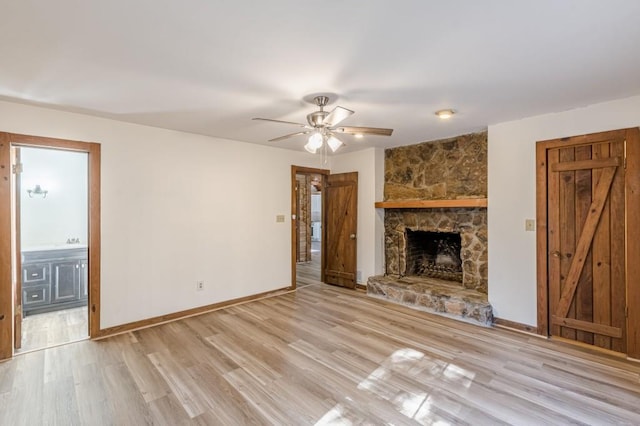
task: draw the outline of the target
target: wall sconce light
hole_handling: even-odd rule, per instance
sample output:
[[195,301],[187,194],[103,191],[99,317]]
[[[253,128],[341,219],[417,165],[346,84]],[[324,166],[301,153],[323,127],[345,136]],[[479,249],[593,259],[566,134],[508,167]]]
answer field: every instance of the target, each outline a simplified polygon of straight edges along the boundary
[[34,189],[28,189],[27,192],[30,198],[33,198],[34,194],[36,196],[41,196],[42,198],[46,198],[48,192],[47,190],[43,190],[40,185],[35,185]]

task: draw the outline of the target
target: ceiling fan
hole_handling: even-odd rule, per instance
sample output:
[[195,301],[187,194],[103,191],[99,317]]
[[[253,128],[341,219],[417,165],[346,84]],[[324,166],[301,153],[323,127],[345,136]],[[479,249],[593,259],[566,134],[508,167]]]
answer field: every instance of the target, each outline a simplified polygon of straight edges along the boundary
[[314,102],[320,109],[307,115],[307,124],[264,118],[253,118],[253,120],[259,120],[286,124],[298,126],[304,128],[305,130],[285,135],[269,140],[270,142],[274,142],[286,139],[291,137],[310,134],[305,149],[309,152],[315,154],[320,147],[327,146],[334,152],[345,144],[334,135],[340,133],[361,136],[367,134],[373,135],[388,136],[392,135],[393,129],[366,127],[359,127],[337,126],[340,122],[352,115],[354,111],[338,106],[329,112],[323,110],[329,101],[329,97],[322,95],[313,97]]

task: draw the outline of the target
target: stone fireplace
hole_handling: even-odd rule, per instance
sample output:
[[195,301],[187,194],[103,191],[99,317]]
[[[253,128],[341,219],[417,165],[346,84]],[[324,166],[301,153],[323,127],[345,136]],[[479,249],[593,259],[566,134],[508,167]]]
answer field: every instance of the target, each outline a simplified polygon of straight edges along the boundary
[[367,284],[368,295],[389,300],[419,309],[484,325],[491,325],[493,320],[492,308],[487,299],[488,287],[487,261],[488,257],[486,197],[487,172],[486,168],[487,134],[483,132],[449,139],[390,149],[385,151],[385,174],[384,201],[375,205],[385,209],[384,222],[385,275],[370,277]]
[[386,209],[385,214],[385,261],[386,275],[398,277],[413,276],[436,278],[457,283],[467,289],[475,290],[487,294],[487,229],[486,208],[449,208],[447,209]]

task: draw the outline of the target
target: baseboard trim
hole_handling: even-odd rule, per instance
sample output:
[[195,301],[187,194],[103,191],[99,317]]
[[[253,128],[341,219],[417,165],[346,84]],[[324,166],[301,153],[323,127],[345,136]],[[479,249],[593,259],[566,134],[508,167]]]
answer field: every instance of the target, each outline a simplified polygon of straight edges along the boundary
[[128,332],[151,327],[170,322],[207,313],[232,306],[281,295],[295,291],[288,287],[256,294],[221,302],[181,311],[119,325],[99,330],[98,335],[91,340],[97,340]]
[[365,291],[367,290],[367,286],[363,284],[356,284],[355,287],[357,290],[361,290]]
[[495,317],[494,320],[494,325],[503,328],[514,330],[516,331],[534,335],[537,336],[541,336],[537,332],[537,327],[529,325]]

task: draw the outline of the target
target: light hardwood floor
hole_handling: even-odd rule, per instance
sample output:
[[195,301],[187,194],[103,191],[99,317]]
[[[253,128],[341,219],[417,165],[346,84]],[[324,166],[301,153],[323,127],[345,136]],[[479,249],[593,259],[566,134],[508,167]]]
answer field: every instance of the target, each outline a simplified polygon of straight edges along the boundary
[[330,424],[460,424],[483,425],[510,424],[640,424],[640,366],[622,358],[501,329],[483,328],[369,298],[363,293],[315,283],[291,293],[222,309],[214,312],[98,341],[85,341],[25,354],[0,365],[0,425],[76,424],[105,425]]
[[88,307],[80,307],[26,316],[22,321],[22,346],[19,352],[24,352],[58,345],[79,340],[88,337]]
[[321,262],[320,241],[312,241],[311,262],[301,262],[296,264],[296,284],[297,288],[303,287],[307,285],[315,284],[319,282],[321,275]]

